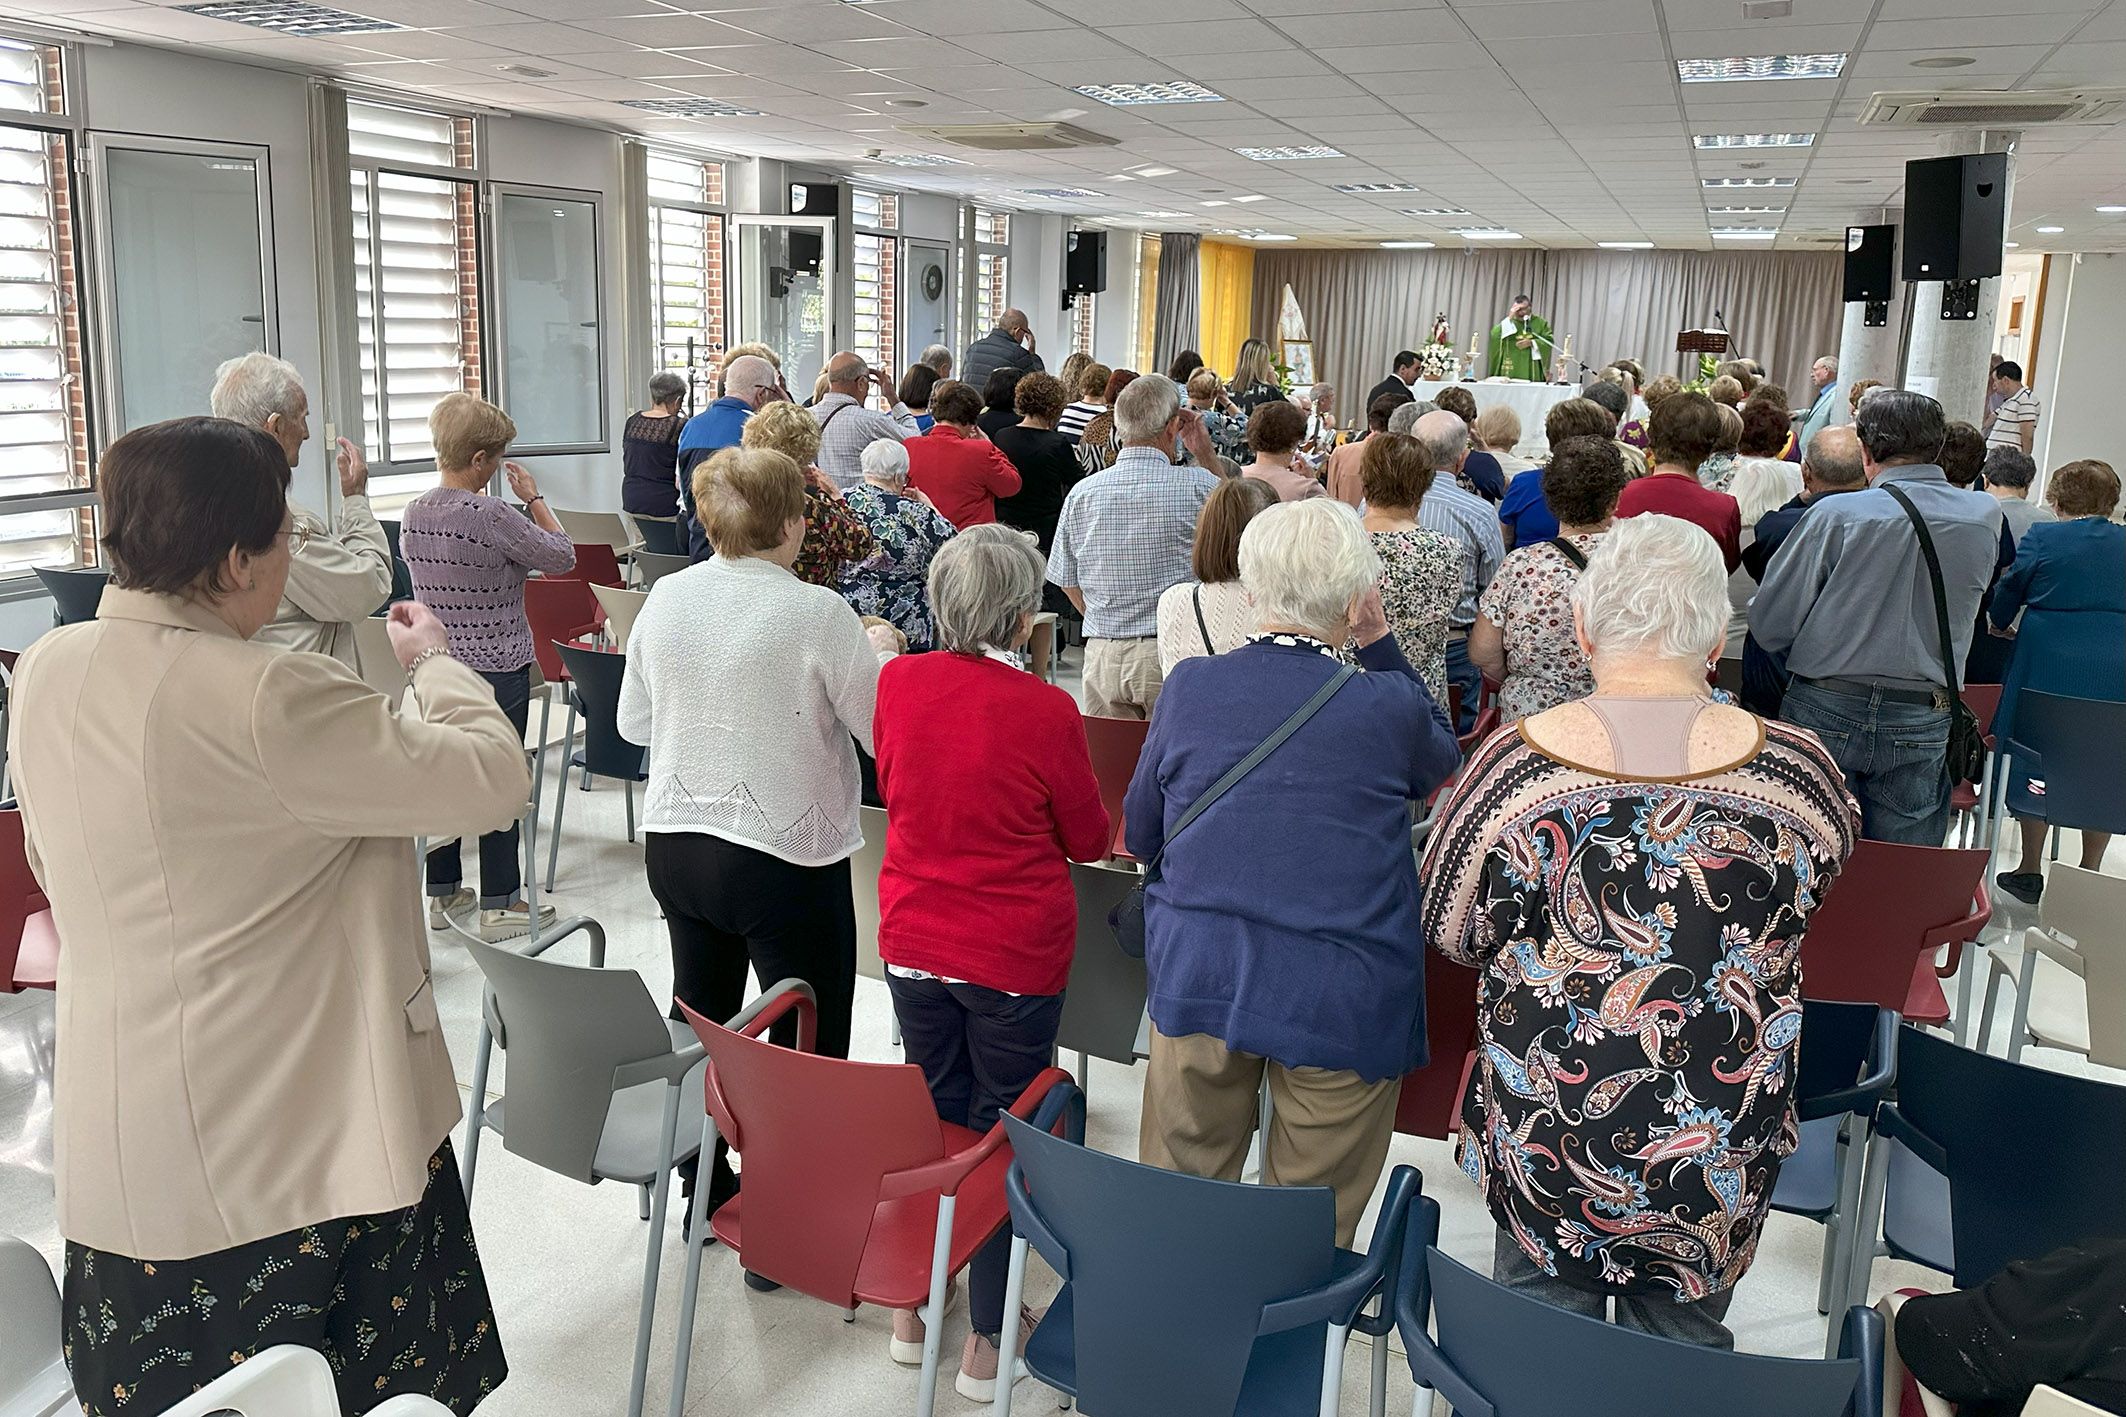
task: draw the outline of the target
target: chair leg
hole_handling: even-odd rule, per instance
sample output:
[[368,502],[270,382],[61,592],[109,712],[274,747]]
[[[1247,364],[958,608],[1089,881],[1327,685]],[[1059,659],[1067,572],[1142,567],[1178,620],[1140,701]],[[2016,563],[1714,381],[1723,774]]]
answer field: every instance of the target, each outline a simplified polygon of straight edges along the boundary
[[[1824,1221],[1825,1231],[1820,1268],[1817,1307],[1819,1314],[1830,1315],[1833,1293],[1834,1277],[1844,1273],[1838,1264],[1843,1254],[1840,1211],[1836,1209]],[[1841,1127],[1836,1143],[1836,1157],[1834,1170],[1836,1189],[1842,1195],[1846,1170],[1851,1163],[1847,1134],[1851,1124],[1850,1118]]]
[[1321,1417],[1337,1417],[1341,1406],[1341,1391],[1345,1348],[1349,1334],[1349,1326],[1332,1324],[1327,1327],[1324,1350],[1320,1411]]
[[[1989,1052],[1995,1012],[2001,982],[2005,976],[2002,970],[1992,966],[1989,961],[1989,976],[1984,995],[1984,1001],[1979,1023],[1978,1037],[1972,1045],[1978,1052]],[[2024,948],[2028,951],[2028,943],[2025,939]]]
[[573,737],[576,712],[573,699],[570,704],[563,744],[564,756],[559,775],[559,788],[550,843],[547,876],[547,891],[552,892],[555,880],[562,819],[570,776],[568,754]]
[[491,1060],[492,1040],[486,1017],[486,992],[483,987],[482,1016],[476,1046],[475,1061],[471,1084],[471,1093],[461,1165],[461,1183],[468,1205],[472,1194],[476,1163],[485,1119],[485,1095]]
[[[1393,1331],[1391,1327],[1379,1334],[1372,1335],[1371,1374],[1371,1387],[1368,1410],[1371,1417],[1385,1417],[1387,1376],[1389,1367],[1390,1337]],[[1385,1291],[1377,1301],[1377,1317],[1385,1319],[1389,1312],[1389,1300]]]
[[1952,1039],[1960,1046],[1969,1046],[1967,1040],[1970,1029],[1975,974],[1989,959],[1980,942],[1975,938],[1964,945],[1959,962],[1957,1000],[1951,1026]]
[[[1850,1229],[1845,1301],[1835,1312],[1840,1315],[1855,1304],[1864,1304],[1872,1276],[1872,1268],[1882,1230],[1890,1147],[1871,1144],[1865,1160],[1863,1191],[1857,1214]],[[1843,1321],[1831,1324],[1833,1347]]]
[[535,797],[529,804],[523,818],[521,834],[524,846],[523,877],[523,889],[527,906],[527,951],[536,956],[540,951],[540,890],[536,868],[537,856],[536,848],[538,804]]
[[[994,1417],[1009,1417],[1013,1386],[1011,1376],[1018,1353],[1019,1324],[1006,1319],[999,1336],[998,1383],[994,1400]],[[1010,1246],[1004,1311],[1007,1316],[1018,1314],[1023,1298],[1025,1272],[1029,1245],[1026,1239],[1014,1233]]]
[[[690,1359],[691,1338],[695,1320],[701,1264],[708,1229],[707,1202],[711,1186],[698,1184],[691,1202],[691,1215],[686,1266],[681,1294],[681,1307],[677,1331],[669,1417],[683,1417]],[[713,1116],[705,1116],[700,1157],[713,1157],[717,1136]]]
[[2011,1030],[2006,1057],[2011,1062],[2019,1062],[2022,1051],[2029,1040],[2028,1019],[2030,997],[2034,984],[2036,950],[2026,943],[2017,982],[2016,1006],[2011,1021]]
[[637,838],[633,792],[633,781],[623,779],[628,841],[632,844]]
[[545,757],[549,742],[550,722],[553,699],[550,685],[542,688],[541,697],[542,708],[540,721],[539,746],[533,765],[533,801],[535,805],[541,800]]
[[[939,1199],[931,1266],[929,1296],[924,1315],[926,1328],[916,1410],[917,1417],[933,1417],[937,1384],[944,1304],[949,1276],[948,1270],[952,1231],[957,1197],[952,1194],[942,1194]],[[999,1382],[1008,1381],[1009,1374],[1000,1368]],[[1014,1326],[1008,1309],[1005,1328]]]
[[[650,1341],[654,1318],[662,1240],[671,1183],[672,1172],[668,1162],[659,1171],[655,1185],[631,1378],[628,1417],[643,1417]],[[676,1083],[666,1089],[660,1134],[663,1149],[658,1155],[669,1159],[675,1147],[681,1088]]]
[[638,1218],[646,1223],[651,1218],[653,1199],[652,1186],[644,1184],[638,1187],[639,1194],[638,1201]]

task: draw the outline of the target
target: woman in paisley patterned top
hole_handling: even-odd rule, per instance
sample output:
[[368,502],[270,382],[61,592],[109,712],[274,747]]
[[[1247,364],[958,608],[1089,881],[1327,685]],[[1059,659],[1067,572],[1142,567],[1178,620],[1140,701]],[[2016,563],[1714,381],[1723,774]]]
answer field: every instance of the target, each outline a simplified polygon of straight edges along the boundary
[[1838,767],[1811,733],[1708,700],[1704,672],[1725,631],[1724,569],[1715,543],[1682,520],[1649,514],[1622,522],[1598,544],[1572,596],[1581,641],[1594,666],[1595,695],[1534,716],[1490,739],[1472,759],[1426,852],[1422,934],[1437,949],[1480,970],[1479,1066],[1463,1112],[1459,1155],[1498,1223],[1493,1276],[1558,1306],[1601,1319],[1612,1296],[1622,1325],[1686,1341],[1731,1348],[1724,1320],[1733,1287],[1751,1264],[1780,1165],[1799,1141],[1793,1099],[1801,1020],[1800,946],[1806,922],[1853,848],[1860,823]]
[[821,444],[821,427],[808,409],[779,399],[764,406],[746,421],[741,446],[781,452],[797,463],[805,477],[805,534],[792,572],[803,582],[833,588],[845,567],[873,554],[872,535],[853,517],[833,483],[816,467]]
[[870,533],[875,549],[864,560],[843,564],[838,589],[859,614],[886,618],[907,637],[909,652],[925,652],[934,646],[933,618],[926,592],[926,579],[932,557],[957,531],[920,491],[907,487],[909,456],[900,441],[880,440],[865,446],[859,457],[864,480],[844,494],[847,511]]
[[1386,568],[1379,585],[1383,608],[1397,643],[1437,704],[1446,705],[1449,697],[1445,659],[1450,617],[1463,591],[1463,544],[1441,532],[1419,527],[1416,510],[1436,475],[1422,446],[1409,434],[1379,433],[1365,439],[1360,471],[1366,506],[1362,522]]

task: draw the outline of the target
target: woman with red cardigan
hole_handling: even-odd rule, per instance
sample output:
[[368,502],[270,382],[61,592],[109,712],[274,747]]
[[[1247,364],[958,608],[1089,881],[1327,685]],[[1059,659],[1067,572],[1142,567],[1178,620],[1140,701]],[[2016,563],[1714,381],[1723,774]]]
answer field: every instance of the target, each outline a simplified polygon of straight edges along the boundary
[[[889,817],[880,883],[879,945],[907,1059],[921,1066],[941,1120],[986,1132],[1050,1061],[1074,951],[1077,915],[1068,861],[1102,858],[1112,840],[1075,700],[1023,670],[1013,656],[1029,637],[1046,566],[1030,534],[982,524],[945,543],[930,564],[928,588],[940,652],[895,658],[880,673],[874,727],[879,786]],[[1010,1238],[1002,1231],[970,1263],[971,1320],[955,1389],[973,1401],[993,1400]],[[919,1364],[926,1330],[919,1312],[896,1314],[893,1357]]]
[[1022,490],[1022,477],[1013,462],[978,428],[977,421],[983,410],[982,396],[967,384],[943,384],[931,404],[935,422],[929,433],[904,443],[909,456],[908,484],[928,496],[936,509],[959,529],[996,522],[995,499],[1016,494]]

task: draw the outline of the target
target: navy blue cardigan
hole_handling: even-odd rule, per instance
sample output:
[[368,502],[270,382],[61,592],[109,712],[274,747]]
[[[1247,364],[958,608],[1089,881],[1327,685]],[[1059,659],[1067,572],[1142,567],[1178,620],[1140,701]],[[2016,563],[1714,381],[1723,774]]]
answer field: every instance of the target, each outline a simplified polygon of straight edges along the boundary
[[[1232,1048],[1291,1066],[1354,1071],[1370,1082],[1395,1077],[1425,1062],[1422,941],[1408,802],[1431,793],[1458,766],[1457,742],[1445,718],[1390,637],[1358,652],[1364,669],[1291,738],[1176,838],[1147,894],[1146,927],[1151,1017],[1164,1035],[1210,1034]],[[1339,666],[1314,649],[1252,642],[1222,655],[1183,660],[1165,681],[1125,803],[1127,846],[1139,860],[1150,860],[1190,804],[1314,693]]]

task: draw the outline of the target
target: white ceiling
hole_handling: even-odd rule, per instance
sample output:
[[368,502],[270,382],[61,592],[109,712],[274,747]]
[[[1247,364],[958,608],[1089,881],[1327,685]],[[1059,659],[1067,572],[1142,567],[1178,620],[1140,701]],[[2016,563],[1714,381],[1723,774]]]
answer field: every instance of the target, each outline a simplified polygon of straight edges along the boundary
[[[321,39],[295,38],[181,12],[161,0],[0,0],[0,11],[139,42],[212,51],[500,108],[610,126],[722,152],[829,163],[898,187],[976,195],[999,205],[1165,229],[1260,229],[1333,245],[1416,238],[1459,247],[1452,225],[1505,226],[1546,247],[1648,239],[1663,247],[1709,248],[1709,224],[1781,224],[1780,249],[1824,245],[1873,208],[1900,202],[1904,161],[1945,151],[1943,133],[1857,125],[1870,93],[1887,90],[2052,88],[2113,83],[2126,68],[2126,0],[1793,0],[1789,19],[1744,21],[1741,0],[740,0],[347,0],[339,7],[410,28]],[[2097,215],[2096,203],[2126,202],[2126,122],[2031,128],[2018,146],[2010,236],[2028,250],[2126,250],[2126,217]],[[985,153],[911,140],[896,123],[989,123],[1063,118],[1118,144],[1059,153]],[[1843,78],[1679,85],[1675,58],[1850,52]],[[1226,102],[1113,108],[1072,92],[1072,85],[1180,79],[1214,88]],[[759,117],[673,120],[619,106],[622,99],[720,98],[762,111]],[[1816,132],[1810,149],[1695,151],[1694,132]],[[1343,159],[1259,162],[1235,155],[1235,146],[1331,145]],[[1704,193],[1702,177],[1794,176],[1790,193]],[[914,170],[866,162],[866,154],[944,150],[969,164]],[[1789,204],[1783,219],[1707,219],[1714,204]],[[1414,182],[1419,193],[1341,195],[1334,183]],[[1049,202],[1008,195],[1026,188],[1083,188],[1099,197]],[[1397,210],[1464,207],[1474,218],[1418,220]],[[1913,67],[1913,61],[1948,54],[1975,61],[1949,70]],[[1171,177],[1113,180],[1136,166],[1174,167]],[[534,81],[505,72],[524,63],[554,72]],[[1266,200],[1240,205],[1198,205],[1255,193]],[[1132,220],[1148,211],[1184,213],[1184,219]]]

